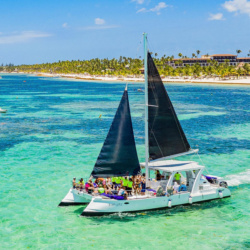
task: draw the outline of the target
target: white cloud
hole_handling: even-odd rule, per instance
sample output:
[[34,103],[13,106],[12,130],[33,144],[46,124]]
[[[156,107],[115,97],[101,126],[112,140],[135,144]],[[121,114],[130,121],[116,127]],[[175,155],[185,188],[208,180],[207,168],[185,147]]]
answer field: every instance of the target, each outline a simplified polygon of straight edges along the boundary
[[209,16],[208,20],[224,20],[223,15],[222,13],[219,13],[215,14],[210,14],[210,18]]
[[69,28],[69,27],[68,23],[63,23],[62,26],[64,28]]
[[52,35],[50,34],[37,31],[24,31],[19,33],[15,32],[14,32],[10,34],[4,35],[5,34],[0,34],[0,44],[11,44],[16,43],[27,42],[33,39],[38,38],[48,37]]
[[159,2],[161,3],[157,3],[159,4],[155,6],[155,7],[148,10],[146,8],[142,8],[137,11],[136,13],[145,12],[156,12],[158,16],[159,14],[160,16],[160,11],[165,8],[168,7],[170,7],[164,2]]
[[166,8],[167,6],[165,2],[161,2],[153,8],[149,10],[151,11],[159,13],[160,10]]
[[228,12],[232,12],[244,14],[248,14],[250,17],[250,1],[246,0],[230,0],[232,1],[227,1],[222,5]]
[[132,2],[136,2],[138,4],[142,4],[146,1],[144,0],[132,0]]
[[97,25],[101,25],[105,24],[105,20],[100,18],[95,18],[95,24]]
[[78,30],[98,30],[111,29],[120,27],[121,26],[115,25],[103,25],[106,23],[104,19],[99,18],[95,18],[95,25],[91,26],[79,27]]
[[97,26],[90,26],[79,28],[81,30],[97,30],[110,29],[117,28],[121,26],[115,25],[99,25]]
[[140,9],[135,13],[146,12],[147,12],[146,8],[142,8]]

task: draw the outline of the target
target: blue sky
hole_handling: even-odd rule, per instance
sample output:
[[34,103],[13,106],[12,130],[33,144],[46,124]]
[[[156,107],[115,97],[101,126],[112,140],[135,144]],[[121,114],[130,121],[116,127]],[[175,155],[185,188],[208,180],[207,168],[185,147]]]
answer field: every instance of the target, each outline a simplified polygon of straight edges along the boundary
[[0,63],[30,64],[63,60],[81,60],[95,58],[117,58],[121,55],[125,56],[136,57],[143,55],[142,38],[142,33],[147,31],[150,51],[163,55],[176,55],[180,52],[184,55],[189,56],[197,50],[201,50],[201,54],[230,53],[235,54],[236,49],[242,50],[241,56],[246,56],[250,49],[250,0],[244,0],[138,0],[49,0],[38,1],[24,0],[10,0],[1,2],[0,27]]

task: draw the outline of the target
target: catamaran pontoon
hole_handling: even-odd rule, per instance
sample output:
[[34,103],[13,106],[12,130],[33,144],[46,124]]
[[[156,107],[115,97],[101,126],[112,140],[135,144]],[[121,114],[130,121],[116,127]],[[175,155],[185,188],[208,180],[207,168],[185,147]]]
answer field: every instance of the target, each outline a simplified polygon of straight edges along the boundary
[[66,206],[83,205],[88,204],[91,200],[92,199],[92,195],[87,193],[84,189],[80,190],[78,187],[77,189],[72,187],[64,198],[60,203],[58,206]]

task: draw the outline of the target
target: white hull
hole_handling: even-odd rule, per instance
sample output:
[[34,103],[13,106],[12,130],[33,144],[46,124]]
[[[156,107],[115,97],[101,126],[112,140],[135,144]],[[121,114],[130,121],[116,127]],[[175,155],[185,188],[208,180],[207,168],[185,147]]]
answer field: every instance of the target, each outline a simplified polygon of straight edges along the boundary
[[92,196],[84,192],[80,192],[79,190],[71,188],[65,197],[60,203],[58,206],[65,206],[80,205],[87,204],[91,201],[92,197]]
[[191,195],[191,192],[184,192],[176,194],[169,196],[155,197],[143,196],[137,197],[133,197],[128,200],[123,200],[103,199],[99,196],[100,197],[93,197],[89,204],[84,210],[81,215],[84,216],[98,216],[108,214],[126,212],[135,212],[160,209],[175,206],[188,204],[222,198],[231,196],[231,191],[227,188],[220,187],[204,191],[200,191],[196,193]]

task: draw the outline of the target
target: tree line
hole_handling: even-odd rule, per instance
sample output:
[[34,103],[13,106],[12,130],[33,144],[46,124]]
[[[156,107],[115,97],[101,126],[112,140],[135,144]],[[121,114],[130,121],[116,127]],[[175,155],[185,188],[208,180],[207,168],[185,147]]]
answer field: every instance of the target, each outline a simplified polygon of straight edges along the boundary
[[[43,73],[66,74],[81,74],[98,75],[121,76],[140,76],[143,71],[143,61],[140,57],[136,58],[126,57],[120,56],[119,59],[101,59],[97,58],[89,60],[84,60],[60,61],[52,63],[48,63],[28,65],[23,65],[15,66],[12,64],[5,65],[0,66],[0,71],[12,72],[14,71],[28,73]],[[222,64],[214,60],[207,60],[208,66],[202,66],[198,63],[191,65],[183,65],[182,60],[178,60],[174,62],[180,67],[173,67],[169,64],[174,58],[174,56],[168,56],[164,55],[159,58],[157,53],[151,54],[161,76],[174,76],[209,77],[218,76],[224,78],[224,77],[235,76],[250,75],[250,65],[245,63],[243,67],[234,66],[230,65],[229,60],[225,60]],[[192,57],[197,57],[201,52],[198,50]],[[186,58],[180,52],[179,54],[179,58]],[[238,53],[242,52],[237,50]]]

